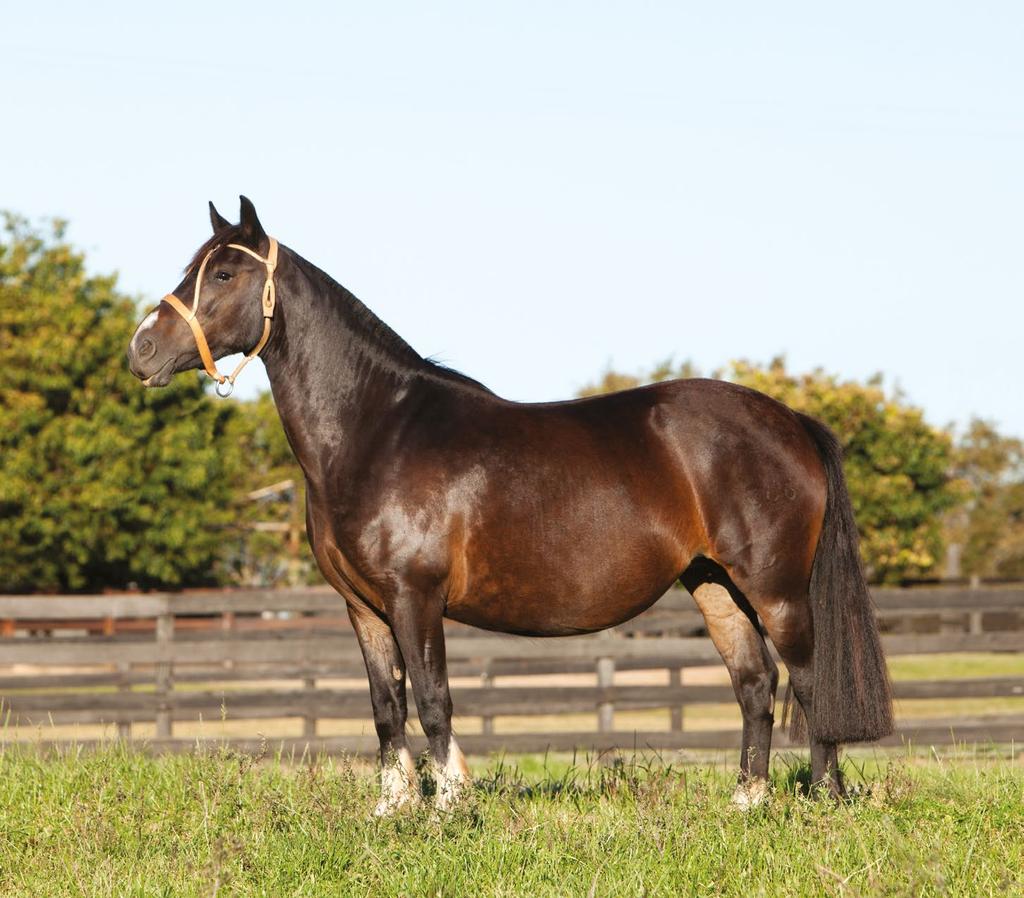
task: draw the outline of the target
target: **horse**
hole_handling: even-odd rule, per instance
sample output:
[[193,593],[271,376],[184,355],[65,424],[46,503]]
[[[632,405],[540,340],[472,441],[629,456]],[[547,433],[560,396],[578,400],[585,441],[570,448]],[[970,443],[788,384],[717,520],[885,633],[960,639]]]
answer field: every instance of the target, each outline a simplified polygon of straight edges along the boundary
[[[241,196],[240,223],[231,224],[209,203],[213,235],[198,249],[178,286],[138,326],[127,351],[130,370],[148,387],[164,386],[177,372],[204,367],[224,395],[250,357],[262,357],[284,429],[307,483],[306,532],[320,571],[343,599],[366,665],[381,766],[379,814],[391,813],[421,797],[406,736],[406,676],[434,762],[439,807],[451,807],[472,780],[452,729],[443,618],[494,631],[542,638],[589,633],[616,626],[647,609],[678,580],[691,593],[728,671],[742,715],[742,748],[734,802],[746,808],[766,798],[778,675],[767,637],[788,669],[795,721],[807,728],[813,783],[836,798],[846,795],[836,750],[841,743],[875,740],[892,732],[891,688],[862,564],[838,440],[825,425],[759,392],[718,380],[681,379],[569,402],[521,403],[503,399],[472,378],[422,357],[350,292],[295,252],[267,235],[250,200]],[[214,360],[241,351],[249,354],[230,376],[219,373]]]

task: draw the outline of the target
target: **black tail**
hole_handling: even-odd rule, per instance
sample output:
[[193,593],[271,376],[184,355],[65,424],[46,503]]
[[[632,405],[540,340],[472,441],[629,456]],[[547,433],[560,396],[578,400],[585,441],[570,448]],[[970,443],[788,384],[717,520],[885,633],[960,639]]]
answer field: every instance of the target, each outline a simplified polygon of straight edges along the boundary
[[816,444],[826,472],[828,488],[824,519],[811,572],[810,587],[814,637],[813,664],[813,703],[810,724],[812,734],[822,742],[837,743],[875,740],[893,732],[891,687],[871,599],[859,555],[859,540],[842,466],[842,448],[828,427],[809,417],[800,414],[801,423]]

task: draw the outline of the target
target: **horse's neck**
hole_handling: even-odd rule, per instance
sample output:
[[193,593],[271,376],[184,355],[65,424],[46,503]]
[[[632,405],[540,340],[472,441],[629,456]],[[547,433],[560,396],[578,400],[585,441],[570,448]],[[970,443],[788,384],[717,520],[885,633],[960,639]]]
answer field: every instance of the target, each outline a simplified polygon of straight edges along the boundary
[[350,460],[358,457],[359,442],[404,395],[424,362],[417,354],[352,295],[310,265],[290,254],[279,279],[280,300],[272,327],[272,338],[263,355],[274,397],[289,442],[312,487],[320,486],[329,469],[332,479],[343,476]]

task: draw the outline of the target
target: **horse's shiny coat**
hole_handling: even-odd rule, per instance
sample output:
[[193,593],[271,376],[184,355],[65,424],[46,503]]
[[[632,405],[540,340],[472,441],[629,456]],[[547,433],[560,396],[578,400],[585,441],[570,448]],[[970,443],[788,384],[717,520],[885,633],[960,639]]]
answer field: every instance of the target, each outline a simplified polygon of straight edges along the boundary
[[[405,674],[410,674],[421,721],[439,768],[439,801],[451,802],[469,773],[451,733],[442,617],[501,632],[548,636],[593,632],[624,622],[653,604],[678,578],[693,593],[731,676],[744,719],[741,777],[745,783],[766,778],[778,672],[762,635],[766,632],[787,664],[798,701],[809,717],[814,777],[840,792],[835,742],[876,737],[887,730],[888,686],[856,551],[856,538],[834,441],[822,426],[757,392],[713,380],[673,381],[601,397],[559,403],[519,404],[503,400],[468,378],[425,361],[351,295],[283,245],[277,271],[278,309],[263,357],[284,427],[307,481],[307,532],[323,575],[345,599],[366,663],[384,768],[382,807],[399,806],[406,799]],[[252,345],[260,335],[263,267],[244,254],[214,252],[202,291],[203,324],[215,359]],[[178,316],[161,307],[145,338],[155,349],[143,358],[133,338],[128,357],[134,374],[156,385],[200,362],[189,332]],[[212,210],[216,243],[240,242],[262,253],[268,241],[250,203],[243,199],[241,225],[231,226]],[[196,274],[190,269],[174,295],[190,296]]]

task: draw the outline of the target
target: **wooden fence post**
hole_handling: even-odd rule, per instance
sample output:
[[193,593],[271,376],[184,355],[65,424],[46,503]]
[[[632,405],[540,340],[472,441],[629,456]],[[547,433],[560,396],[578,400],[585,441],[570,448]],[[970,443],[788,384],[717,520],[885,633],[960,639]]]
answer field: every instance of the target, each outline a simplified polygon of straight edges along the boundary
[[968,632],[973,635],[979,635],[983,633],[983,619],[981,611],[970,611],[968,617]]
[[[614,683],[615,660],[611,657],[598,657],[597,662],[597,687],[611,689]],[[614,728],[614,703],[610,701],[601,701],[598,705],[598,731],[602,733],[611,733]]]
[[307,694],[304,700],[305,710],[306,712],[303,719],[303,738],[314,739],[317,734],[317,721],[316,710],[314,706],[314,695],[316,688],[316,677],[305,677],[303,680],[303,687]]
[[[118,684],[118,692],[127,692],[131,691],[131,683],[127,680],[131,669],[131,663],[119,662],[117,665],[118,674],[125,679]],[[118,738],[123,741],[127,742],[131,741],[131,720],[120,720],[117,725]]]
[[[670,707],[670,729],[674,732],[679,732],[683,730],[683,706],[674,704]],[[669,670],[669,685],[673,687],[681,686],[682,682],[682,669],[679,667],[671,667]]]
[[[235,628],[235,612],[228,610],[223,613],[221,620],[221,629],[226,634],[230,634]],[[229,670],[234,667],[234,662],[230,659],[224,659],[223,664],[224,668]]]
[[156,734],[157,739],[169,739],[172,735],[172,716],[169,702],[170,694],[173,689],[173,665],[169,659],[170,649],[174,636],[174,615],[168,610],[158,616],[156,620],[156,642],[158,654],[164,657],[156,663],[155,684],[157,697]]
[[[481,687],[488,688],[494,686],[494,678],[491,673],[490,666],[490,662],[485,661],[483,670],[481,674]],[[494,719],[492,715],[484,714],[481,719],[481,731],[483,735],[492,735],[494,731]]]

